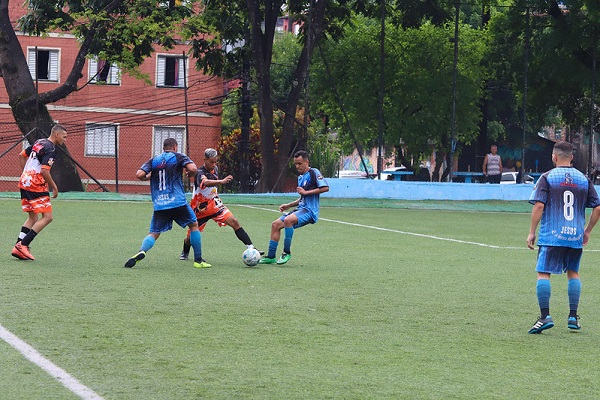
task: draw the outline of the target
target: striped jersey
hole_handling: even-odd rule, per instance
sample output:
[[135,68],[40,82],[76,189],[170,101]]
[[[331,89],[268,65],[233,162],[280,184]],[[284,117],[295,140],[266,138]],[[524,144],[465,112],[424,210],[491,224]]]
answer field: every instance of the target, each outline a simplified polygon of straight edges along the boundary
[[545,206],[540,224],[538,246],[556,246],[576,248],[582,248],[584,228],[586,220],[585,207],[594,208],[600,205],[600,200],[594,187],[586,176],[578,170],[572,167],[557,167],[541,175],[529,199],[529,203],[543,202]]
[[181,153],[167,151],[154,157],[142,165],[140,169],[147,173],[151,173],[151,177],[150,182],[152,199],[155,211],[176,208],[182,206],[187,205],[187,201],[184,190],[182,176],[185,166],[193,162],[188,156]]

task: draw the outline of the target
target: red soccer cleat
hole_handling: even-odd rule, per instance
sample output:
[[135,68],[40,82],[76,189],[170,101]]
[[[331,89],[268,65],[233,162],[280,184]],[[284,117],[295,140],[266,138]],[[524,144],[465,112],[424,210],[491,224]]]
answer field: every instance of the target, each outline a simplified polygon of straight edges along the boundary
[[35,260],[34,256],[30,253],[28,246],[22,245],[20,242],[16,244],[15,245],[11,253],[11,255],[19,259],[24,260]]

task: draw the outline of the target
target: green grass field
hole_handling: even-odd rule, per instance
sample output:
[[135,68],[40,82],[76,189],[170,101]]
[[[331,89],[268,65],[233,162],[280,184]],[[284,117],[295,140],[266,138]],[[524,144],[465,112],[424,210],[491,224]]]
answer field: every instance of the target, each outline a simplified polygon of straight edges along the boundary
[[[1,239],[4,255],[0,255],[0,324],[104,399],[528,399],[599,398],[600,318],[600,231],[595,231],[582,259],[581,332],[570,332],[565,325],[568,308],[565,275],[552,278],[551,311],[557,325],[539,336],[526,334],[538,315],[534,267],[536,253],[526,249],[525,241],[529,227],[529,205],[525,203],[448,203],[324,200],[320,223],[295,231],[291,261],[284,266],[263,265],[247,269],[240,260],[244,248],[231,229],[210,222],[202,236],[204,256],[214,268],[194,270],[192,261],[178,261],[185,230],[177,228],[162,235],[145,259],[131,269],[122,268],[125,260],[137,251],[150,223],[151,203],[142,201],[83,201],[60,199],[53,201],[55,220],[31,245],[36,262],[20,262],[9,255],[24,217],[15,198],[0,199]],[[0,399],[74,399],[78,396],[0,339]],[[275,211],[282,199],[243,201],[251,198],[223,197],[258,247],[266,250],[271,222],[280,214]]]

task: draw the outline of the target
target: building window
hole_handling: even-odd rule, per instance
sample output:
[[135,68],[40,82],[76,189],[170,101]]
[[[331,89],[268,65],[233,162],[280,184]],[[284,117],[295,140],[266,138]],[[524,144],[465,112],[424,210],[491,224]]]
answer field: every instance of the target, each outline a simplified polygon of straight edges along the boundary
[[[37,57],[36,56],[36,48],[28,48],[28,66],[33,79],[34,79],[58,82],[59,62],[59,50],[55,49],[37,49]],[[36,57],[38,62],[36,64]]]
[[177,141],[178,145],[178,152],[185,153],[185,127],[161,126],[154,126],[153,153],[154,156],[163,153],[163,143],[165,139],[169,138],[173,138]]
[[92,123],[86,123],[85,144],[85,155],[87,156],[106,157],[108,156],[115,157],[115,145],[117,137],[117,125],[112,124]]
[[89,74],[91,83],[101,83],[113,85],[120,85],[120,72],[118,66],[115,64],[110,64],[104,60],[98,59],[89,59]]
[[185,71],[184,67],[185,63],[184,57],[180,56],[169,56],[159,55],[157,59],[157,81],[156,85],[159,87],[184,87],[184,77]]

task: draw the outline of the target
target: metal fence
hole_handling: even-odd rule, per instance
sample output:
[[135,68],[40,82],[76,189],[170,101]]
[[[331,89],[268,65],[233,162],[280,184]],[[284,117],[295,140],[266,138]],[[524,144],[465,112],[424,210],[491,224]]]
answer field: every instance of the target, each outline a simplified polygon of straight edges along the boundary
[[[154,155],[162,152],[162,141],[168,137],[175,137],[179,144],[179,151],[188,154],[198,165],[202,162],[204,149],[208,147],[217,147],[220,131],[209,125],[188,125],[187,130],[185,125],[137,125],[88,123],[84,124],[70,124],[61,122],[68,130],[66,145],[68,151],[77,168],[84,190],[90,192],[105,191],[125,193],[149,193],[149,184],[136,179],[135,174],[141,165]],[[19,153],[28,145],[15,123],[0,123],[0,161],[3,166],[0,175],[0,191],[18,191],[17,183],[22,171],[17,160]],[[59,172],[53,170],[53,174]]]

